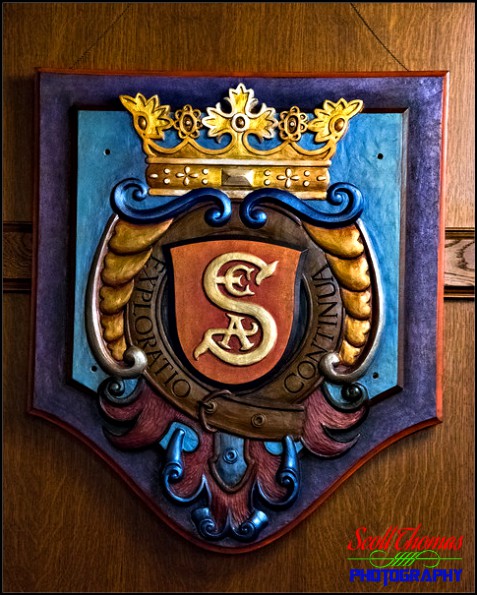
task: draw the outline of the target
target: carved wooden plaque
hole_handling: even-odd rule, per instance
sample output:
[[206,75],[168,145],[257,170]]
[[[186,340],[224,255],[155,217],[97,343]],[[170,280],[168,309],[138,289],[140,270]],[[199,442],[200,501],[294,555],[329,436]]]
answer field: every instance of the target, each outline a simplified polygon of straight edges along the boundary
[[445,75],[413,73],[383,76],[181,76],[43,72],[38,74],[39,136],[35,349],[32,367],[34,390],[29,412],[50,419],[78,436],[114,468],[163,521],[201,547],[231,553],[256,549],[283,535],[318,506],[353,471],[390,442],[440,419],[441,202],[440,197]]

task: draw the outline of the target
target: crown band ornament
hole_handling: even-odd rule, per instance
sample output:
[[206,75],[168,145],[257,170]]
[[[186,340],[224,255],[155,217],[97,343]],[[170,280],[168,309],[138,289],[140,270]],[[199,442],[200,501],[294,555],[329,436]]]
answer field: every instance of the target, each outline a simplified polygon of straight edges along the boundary
[[134,127],[142,141],[147,164],[146,176],[150,195],[163,196],[180,196],[191,190],[210,187],[223,188],[231,198],[243,198],[252,190],[271,187],[286,190],[303,199],[326,199],[329,182],[329,167],[338,142],[346,132],[349,120],[363,109],[362,100],[347,101],[341,97],[336,103],[327,100],[311,114],[303,112],[296,106],[276,114],[275,109],[259,103],[252,90],[240,83],[235,89],[230,89],[228,98],[229,109],[223,109],[220,103],[206,109],[207,115],[189,105],[172,113],[169,105],[161,105],[158,94],[148,99],[140,93],[133,97],[121,94],[120,99],[125,108],[132,114]]

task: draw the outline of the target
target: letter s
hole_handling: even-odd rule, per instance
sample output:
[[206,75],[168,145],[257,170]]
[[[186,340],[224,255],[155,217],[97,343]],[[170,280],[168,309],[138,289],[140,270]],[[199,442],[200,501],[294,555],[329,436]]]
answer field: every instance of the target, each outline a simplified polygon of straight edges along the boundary
[[363,533],[363,534],[367,531],[366,527],[359,527],[358,529],[357,527],[355,534],[358,541],[358,544],[354,548],[351,541],[348,543],[347,548],[349,550],[354,551],[358,549],[365,549],[364,544],[364,539],[361,538],[360,532],[362,529]]

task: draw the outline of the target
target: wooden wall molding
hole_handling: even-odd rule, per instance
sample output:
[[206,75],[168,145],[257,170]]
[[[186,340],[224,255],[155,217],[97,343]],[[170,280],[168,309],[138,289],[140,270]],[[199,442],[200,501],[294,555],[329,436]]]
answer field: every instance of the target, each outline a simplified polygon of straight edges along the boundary
[[29,293],[31,289],[32,247],[32,222],[4,222],[3,227],[3,293]]
[[[449,299],[474,299],[475,291],[475,228],[446,228],[445,237],[445,279],[444,298]],[[31,289],[32,231],[32,224],[28,222],[5,222],[3,226],[3,253],[4,257],[3,280],[3,293],[29,293]]]
[[445,237],[445,291],[444,296],[449,299],[464,298],[474,298],[475,292],[475,229],[471,228],[446,228]]

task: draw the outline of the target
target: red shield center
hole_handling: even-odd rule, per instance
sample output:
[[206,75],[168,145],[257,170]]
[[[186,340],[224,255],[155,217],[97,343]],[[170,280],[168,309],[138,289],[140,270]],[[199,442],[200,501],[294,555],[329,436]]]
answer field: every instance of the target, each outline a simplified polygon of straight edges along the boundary
[[281,358],[287,346],[293,326],[297,271],[301,252],[292,248],[261,242],[235,239],[211,241],[181,245],[171,249],[174,277],[175,309],[178,338],[185,356],[194,368],[209,379],[225,384],[235,385],[248,383],[261,377],[273,369]]

